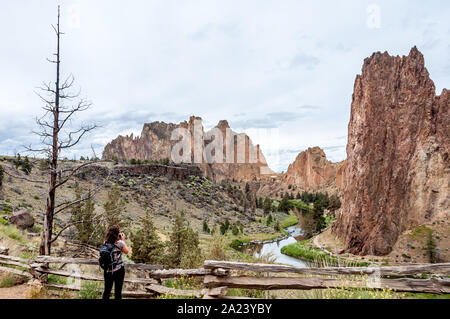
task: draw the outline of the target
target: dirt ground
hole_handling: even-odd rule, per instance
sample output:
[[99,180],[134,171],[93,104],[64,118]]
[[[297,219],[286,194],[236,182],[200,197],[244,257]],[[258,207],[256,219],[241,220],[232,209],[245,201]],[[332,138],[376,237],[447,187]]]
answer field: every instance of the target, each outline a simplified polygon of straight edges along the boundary
[[29,286],[25,284],[21,284],[23,285],[14,286],[9,288],[0,288],[0,299],[26,299],[29,290]]

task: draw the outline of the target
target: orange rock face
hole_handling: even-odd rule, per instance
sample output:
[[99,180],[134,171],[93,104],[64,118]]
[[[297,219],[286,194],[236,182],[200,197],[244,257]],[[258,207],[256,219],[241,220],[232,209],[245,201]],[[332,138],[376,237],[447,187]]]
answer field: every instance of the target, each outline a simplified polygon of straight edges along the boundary
[[348,133],[347,158],[343,169],[345,178],[337,183],[342,185],[342,207],[332,231],[344,241],[347,251],[352,253],[384,255],[390,252],[398,237],[405,230],[436,219],[448,219],[450,210],[450,160],[449,156],[450,144],[450,93],[445,89],[440,96],[436,96],[434,83],[430,79],[424,64],[424,58],[417,49],[413,48],[408,56],[394,58],[386,53],[375,53],[364,61],[361,75],[356,76]]
[[342,163],[333,163],[327,160],[326,156],[323,150],[317,146],[300,153],[292,164],[290,164],[287,171],[283,177],[283,183],[290,185],[294,185],[303,190],[316,192],[319,191],[326,191],[330,193],[338,193],[337,179],[337,175]]
[[[243,133],[239,134],[231,130],[227,121],[220,121],[218,125],[208,132],[204,132],[201,118],[192,116],[189,120],[178,124],[159,122],[155,122],[144,125],[141,136],[137,137],[129,136],[120,136],[105,146],[102,157],[104,159],[129,160],[133,158],[137,160],[161,160],[165,159],[174,160],[173,148],[179,142],[181,138],[171,140],[174,130],[184,128],[190,134],[184,138],[190,139],[190,155],[185,161],[198,165],[205,176],[209,176],[217,181],[227,180],[248,181],[258,178],[263,175],[273,173],[268,166],[264,156],[260,149],[259,145],[254,145],[249,137]],[[223,149],[223,156],[215,158],[218,149]],[[221,136],[219,140],[218,131]],[[183,150],[179,154],[183,155]]]

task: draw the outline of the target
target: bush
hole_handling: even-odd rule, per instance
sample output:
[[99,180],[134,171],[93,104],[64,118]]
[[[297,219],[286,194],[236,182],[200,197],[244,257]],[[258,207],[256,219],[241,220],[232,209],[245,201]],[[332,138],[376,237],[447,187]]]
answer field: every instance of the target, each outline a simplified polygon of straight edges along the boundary
[[249,243],[251,241],[248,239],[236,239],[232,241],[229,246],[234,249],[237,250],[241,250],[243,248],[245,243]]
[[209,247],[208,256],[207,254],[207,259],[212,260],[227,260],[227,257],[225,247],[225,242],[223,237],[217,234],[215,235],[214,235],[213,239]]
[[100,283],[96,282],[86,281],[87,282],[83,282],[81,288],[79,292],[79,298],[82,299],[99,299],[102,295],[102,288]]
[[144,263],[157,264],[162,262],[164,254],[164,246],[156,232],[156,228],[155,227],[152,218],[147,210],[145,217],[140,217],[140,228],[135,232],[131,234],[132,248],[132,254],[131,259],[135,262],[140,263]]
[[14,286],[17,284],[17,280],[15,276],[11,274],[5,274],[2,278],[1,276],[0,284],[0,288],[9,288]]

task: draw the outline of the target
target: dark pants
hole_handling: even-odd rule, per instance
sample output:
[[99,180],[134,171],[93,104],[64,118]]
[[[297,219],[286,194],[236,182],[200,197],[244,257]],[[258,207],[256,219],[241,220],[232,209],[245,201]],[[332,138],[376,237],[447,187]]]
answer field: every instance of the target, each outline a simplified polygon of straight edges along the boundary
[[104,271],[105,289],[104,287],[103,299],[109,299],[113,284],[114,282],[114,293],[115,299],[122,299],[122,296],[121,296],[124,279],[125,273],[125,269],[126,268],[122,267],[120,269],[112,273]]

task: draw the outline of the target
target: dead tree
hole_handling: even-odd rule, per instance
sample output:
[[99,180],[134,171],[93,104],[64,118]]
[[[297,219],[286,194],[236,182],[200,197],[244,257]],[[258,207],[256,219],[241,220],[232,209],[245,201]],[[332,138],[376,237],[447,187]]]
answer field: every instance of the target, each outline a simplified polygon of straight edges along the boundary
[[[69,149],[77,145],[86,134],[97,127],[95,124],[83,125],[76,129],[71,128],[71,121],[77,113],[85,111],[91,107],[91,103],[84,99],[79,99],[79,92],[75,94],[71,93],[71,89],[74,83],[74,76],[70,75],[63,81],[60,80],[61,73],[60,72],[61,58],[60,41],[62,33],[60,29],[60,7],[58,6],[57,26],[52,25],[57,40],[56,51],[54,54],[54,59],[46,59],[51,63],[56,65],[56,80],[54,84],[50,83],[45,83],[39,88],[41,93],[36,92],[37,94],[44,103],[43,109],[45,112],[42,117],[35,119],[40,130],[32,132],[40,136],[42,148],[26,147],[28,152],[38,153],[42,154],[49,159],[50,165],[48,172],[48,190],[42,237],[40,248],[40,255],[50,255],[52,243],[59,237],[59,234],[53,238],[53,219],[56,214],[74,205],[74,203],[56,203],[57,189],[62,186],[75,176],[79,170],[92,163],[87,163],[72,167],[59,169],[58,164],[58,160],[62,151]],[[67,229],[70,225],[66,225],[63,230]]]

